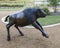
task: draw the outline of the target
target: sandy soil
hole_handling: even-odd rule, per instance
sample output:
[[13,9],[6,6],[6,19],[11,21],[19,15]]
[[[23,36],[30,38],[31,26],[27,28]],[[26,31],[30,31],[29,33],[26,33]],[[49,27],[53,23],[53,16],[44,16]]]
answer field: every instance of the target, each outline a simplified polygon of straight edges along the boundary
[[[21,36],[20,35],[18,31],[13,27],[15,26],[12,26],[10,30],[11,36],[11,41],[9,42],[5,39],[7,39],[7,33],[5,25],[7,24],[5,24],[0,21],[0,44],[0,48],[60,48],[60,25],[53,27],[48,28],[44,28],[44,30],[48,33],[49,37],[48,39],[43,37],[44,36],[42,36],[40,31],[34,28],[29,29],[27,28],[20,28],[21,30],[25,35],[23,37]],[[8,12],[9,11],[0,11],[0,19],[1,21],[1,18],[11,13],[12,13],[12,11]],[[15,12],[14,10],[13,12]]]

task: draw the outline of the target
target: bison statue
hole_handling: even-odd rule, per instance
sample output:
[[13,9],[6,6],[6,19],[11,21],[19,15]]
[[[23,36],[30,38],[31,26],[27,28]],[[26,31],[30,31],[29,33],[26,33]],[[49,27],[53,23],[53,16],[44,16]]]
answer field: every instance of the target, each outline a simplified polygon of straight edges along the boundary
[[9,30],[12,25],[14,25],[17,30],[18,30],[22,37],[23,36],[25,35],[20,31],[18,27],[23,27],[31,24],[33,26],[37,29],[41,31],[42,35],[47,38],[48,38],[48,37],[47,33],[46,33],[41,25],[42,24],[38,24],[40,23],[36,20],[39,18],[41,18],[46,17],[46,13],[40,8],[29,8],[25,9],[19,12],[8,15],[7,16],[5,19],[5,23],[9,17],[9,22],[6,26],[8,35],[7,33],[7,40],[10,41],[11,39],[10,35],[10,31]]

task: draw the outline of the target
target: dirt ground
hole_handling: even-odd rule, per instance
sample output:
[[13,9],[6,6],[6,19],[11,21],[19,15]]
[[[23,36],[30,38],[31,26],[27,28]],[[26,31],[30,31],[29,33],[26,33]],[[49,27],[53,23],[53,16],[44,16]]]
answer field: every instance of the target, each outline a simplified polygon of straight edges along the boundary
[[[28,29],[30,28],[20,28],[21,30],[25,35],[23,37],[21,36],[20,35],[18,31],[13,27],[15,26],[12,26],[10,30],[11,36],[11,41],[9,42],[5,39],[7,39],[7,33],[5,25],[7,24],[4,24],[4,23],[0,21],[0,44],[0,48],[60,48],[60,25],[48,28],[44,28],[44,30],[48,33],[49,37],[50,38],[45,38],[42,36],[40,31],[34,28]],[[11,13],[15,12],[16,11],[11,12],[13,11],[7,12],[9,11],[0,11],[0,19],[1,21],[1,18]]]

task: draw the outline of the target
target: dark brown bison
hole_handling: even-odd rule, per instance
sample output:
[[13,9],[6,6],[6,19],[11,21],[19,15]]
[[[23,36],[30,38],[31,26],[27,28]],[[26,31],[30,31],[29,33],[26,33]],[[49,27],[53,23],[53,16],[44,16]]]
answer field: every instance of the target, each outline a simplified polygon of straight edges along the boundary
[[32,24],[32,26],[33,26],[41,31],[42,35],[47,38],[48,38],[48,36],[44,31],[44,30],[40,24],[38,23],[37,19],[40,18],[47,16],[46,15],[46,14],[42,9],[38,8],[26,8],[28,9],[24,9],[23,11],[12,14],[8,15],[5,20],[6,22],[8,17],[9,17],[9,22],[6,26],[8,35],[7,34],[7,39],[9,42],[11,38],[10,37],[10,33],[9,28],[13,25],[15,25],[16,29],[18,30],[22,37],[23,36],[25,35],[19,30],[18,26],[21,27],[22,27]]

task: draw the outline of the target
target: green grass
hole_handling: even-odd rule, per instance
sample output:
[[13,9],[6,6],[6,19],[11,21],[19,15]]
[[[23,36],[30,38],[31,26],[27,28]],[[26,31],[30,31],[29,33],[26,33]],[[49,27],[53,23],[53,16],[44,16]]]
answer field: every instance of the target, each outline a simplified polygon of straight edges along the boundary
[[45,25],[49,25],[53,24],[60,23],[60,15],[55,15],[57,16],[47,16],[44,18],[39,18],[38,21],[40,24],[44,26]]

